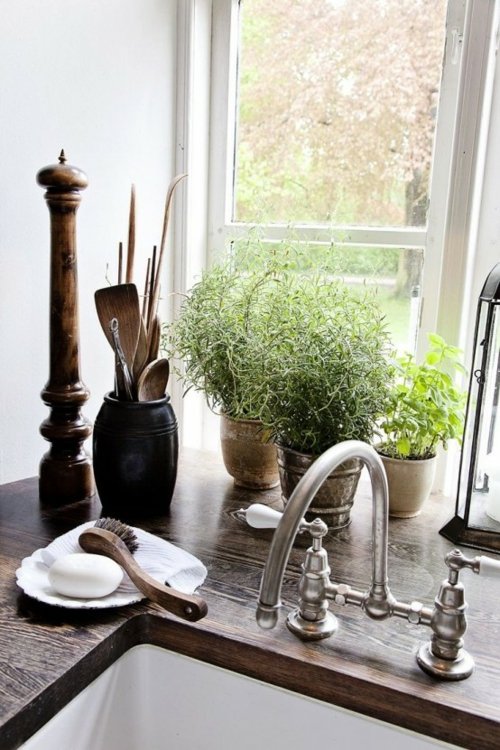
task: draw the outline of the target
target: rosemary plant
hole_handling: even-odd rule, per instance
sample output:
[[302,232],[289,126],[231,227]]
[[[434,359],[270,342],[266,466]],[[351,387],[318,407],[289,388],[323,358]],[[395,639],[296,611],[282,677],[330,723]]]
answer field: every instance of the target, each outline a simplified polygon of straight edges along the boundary
[[387,402],[390,370],[388,356],[390,345],[388,334],[374,295],[364,290],[358,293],[328,275],[315,273],[303,274],[287,272],[265,289],[265,336],[261,338],[255,364],[258,369],[258,415],[275,440],[285,446],[301,452],[318,455],[335,443],[348,439],[371,441],[377,419],[384,411]]
[[265,326],[266,313],[264,309],[264,288],[272,282],[272,271],[264,265],[260,270],[250,271],[237,270],[231,261],[220,265],[214,265],[190,291],[181,308],[180,315],[173,325],[166,328],[163,338],[163,345],[169,356],[175,356],[183,362],[184,369],[176,369],[186,386],[186,392],[191,389],[202,391],[211,409],[221,412],[234,419],[254,419],[258,417],[259,405],[256,401],[256,381],[261,365],[255,358],[269,336]]

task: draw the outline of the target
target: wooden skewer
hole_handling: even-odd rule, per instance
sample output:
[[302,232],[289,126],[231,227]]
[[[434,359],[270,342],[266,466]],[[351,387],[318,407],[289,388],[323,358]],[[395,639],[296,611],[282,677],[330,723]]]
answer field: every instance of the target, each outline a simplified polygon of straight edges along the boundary
[[149,293],[148,300],[148,308],[146,321],[148,322],[147,329],[149,330],[154,315],[152,311],[154,289],[156,278],[157,273],[156,264],[157,248],[156,245],[153,248],[152,260],[151,264],[150,277]]
[[132,184],[131,189],[131,193],[129,217],[129,229],[128,240],[127,257],[126,280],[127,283],[132,283],[133,279],[133,270],[135,250],[135,185]]
[[123,255],[123,244],[121,241],[119,244],[118,272],[118,276],[117,283],[120,284],[122,283],[122,277]]
[[146,320],[148,303],[149,280],[150,274],[151,259],[149,257],[147,260],[146,274],[142,306],[142,316],[143,320]]
[[158,304],[159,296],[159,287],[162,267],[164,259],[164,254],[169,218],[170,206],[174,190],[178,183],[188,175],[180,174],[175,177],[170,184],[167,193],[165,204],[164,218],[160,249],[158,262],[155,274],[155,280],[151,304],[148,313],[148,331],[155,315]]

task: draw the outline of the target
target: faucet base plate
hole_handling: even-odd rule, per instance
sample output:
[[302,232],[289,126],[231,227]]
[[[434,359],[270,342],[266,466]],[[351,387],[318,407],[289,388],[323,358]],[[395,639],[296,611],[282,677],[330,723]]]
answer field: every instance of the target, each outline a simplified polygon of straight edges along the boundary
[[431,675],[440,679],[451,681],[455,681],[468,678],[472,673],[474,669],[474,661],[471,655],[467,651],[461,648],[457,659],[452,660],[440,658],[433,654],[431,648],[431,641],[421,646],[417,654],[417,661],[422,670]]
[[296,609],[287,616],[286,624],[289,630],[302,640],[318,640],[326,638],[332,635],[338,629],[338,619],[328,611],[323,619],[316,621],[307,620],[302,617],[299,609]]

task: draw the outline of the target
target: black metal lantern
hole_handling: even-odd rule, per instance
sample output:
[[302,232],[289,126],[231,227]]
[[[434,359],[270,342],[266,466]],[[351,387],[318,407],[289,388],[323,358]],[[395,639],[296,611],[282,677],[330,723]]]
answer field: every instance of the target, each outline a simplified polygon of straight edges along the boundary
[[479,298],[475,327],[473,361],[471,372],[460,466],[455,516],[441,530],[441,534],[455,543],[500,553],[500,328],[500,262],[488,275]]

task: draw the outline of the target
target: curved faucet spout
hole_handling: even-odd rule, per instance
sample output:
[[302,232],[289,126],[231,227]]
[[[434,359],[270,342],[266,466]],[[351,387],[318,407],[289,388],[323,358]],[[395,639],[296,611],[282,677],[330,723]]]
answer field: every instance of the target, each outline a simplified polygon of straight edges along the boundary
[[387,570],[388,494],[386,474],[381,459],[372,447],[360,441],[351,440],[340,443],[328,449],[314,462],[298,484],[287,503],[281,520],[275,532],[261,583],[260,596],[257,611],[257,621],[262,628],[273,628],[277,622],[283,576],[298,528],[316,493],[331,472],[348,459],[359,458],[367,468],[371,479],[373,504],[372,517],[372,552],[373,558],[371,587],[365,597],[363,606],[369,616],[375,619],[382,619],[390,615],[393,599],[388,586]]

